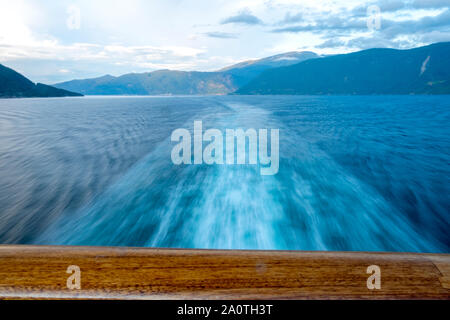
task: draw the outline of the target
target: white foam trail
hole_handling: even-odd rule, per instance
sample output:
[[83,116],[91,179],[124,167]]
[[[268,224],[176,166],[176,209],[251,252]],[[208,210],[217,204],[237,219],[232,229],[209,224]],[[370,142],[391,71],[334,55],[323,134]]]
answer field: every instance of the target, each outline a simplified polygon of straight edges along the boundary
[[250,165],[198,165],[176,166],[171,163],[170,156],[171,145],[169,138],[112,186],[89,207],[55,224],[41,239],[39,243],[93,245],[142,245],[158,247],[212,248],[221,249],[289,249],[312,250],[388,250],[421,251],[432,246],[424,243],[413,228],[374,190],[349,174],[310,141],[306,141],[275,120],[268,111],[250,105],[238,104],[227,104],[231,111],[207,116],[202,121],[215,128],[280,128],[280,172],[274,176],[260,176],[258,166]]

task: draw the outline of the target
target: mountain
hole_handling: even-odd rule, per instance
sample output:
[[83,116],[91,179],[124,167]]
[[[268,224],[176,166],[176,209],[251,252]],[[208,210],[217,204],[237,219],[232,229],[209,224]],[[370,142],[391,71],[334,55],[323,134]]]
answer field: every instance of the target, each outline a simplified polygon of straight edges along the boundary
[[263,72],[269,69],[296,64],[310,59],[319,58],[319,56],[312,52],[304,51],[306,52],[290,52],[256,60],[245,61],[219,70],[220,72],[224,72],[233,75],[235,83],[239,86],[245,85],[250,81],[258,76]]
[[328,94],[450,94],[450,42],[446,42],[408,50],[382,49],[370,49],[354,53],[331,56],[305,61],[294,65],[267,70],[244,86],[237,90],[236,94],[309,94],[313,95]]
[[294,64],[307,59],[319,57],[311,52],[291,52],[284,54],[278,55],[258,60],[243,62],[215,72],[188,72],[182,71],[162,70],[146,73],[133,73],[115,77],[108,75],[97,78],[69,81],[53,85],[58,88],[82,93],[88,95],[154,95],[183,94],[187,95],[198,94],[227,94],[233,92],[266,70],[276,67]]
[[35,84],[24,76],[12,69],[0,64],[0,98],[5,98],[37,97],[54,97],[77,96],[81,96],[80,94],[56,88],[41,83]]
[[193,72],[162,70],[146,73],[136,73],[126,74],[119,77],[105,76],[99,78],[80,80],[76,80],[55,84],[55,87],[67,90],[74,90],[87,95],[148,95],[181,94],[191,95],[194,94],[223,94],[235,91],[237,87],[234,83],[231,75],[219,72]]

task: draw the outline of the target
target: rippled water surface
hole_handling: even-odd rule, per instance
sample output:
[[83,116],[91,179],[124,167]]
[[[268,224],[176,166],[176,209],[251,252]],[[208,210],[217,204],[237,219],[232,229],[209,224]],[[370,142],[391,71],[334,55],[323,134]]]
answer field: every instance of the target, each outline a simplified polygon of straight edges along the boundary
[[[450,252],[450,128],[450,96],[309,97],[303,96],[227,96],[223,97],[95,97],[52,99],[22,99],[0,100],[0,243],[134,246],[204,248],[333,250]],[[212,128],[278,128],[280,132],[280,169],[276,176],[261,176],[257,165],[173,165],[170,156],[174,144],[170,140],[171,131],[178,128],[192,128],[194,120],[202,120],[205,129]]]

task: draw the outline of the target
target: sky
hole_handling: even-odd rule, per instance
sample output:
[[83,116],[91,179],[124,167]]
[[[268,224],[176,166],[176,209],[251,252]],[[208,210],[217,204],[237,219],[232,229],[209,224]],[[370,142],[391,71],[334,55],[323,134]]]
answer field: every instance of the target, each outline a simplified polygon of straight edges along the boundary
[[239,0],[24,0],[0,0],[0,63],[12,68],[34,81],[51,84],[68,80],[96,77],[108,74],[116,76],[132,72],[147,72],[160,69],[214,71],[241,61],[260,58],[291,51],[311,51],[321,54],[334,54],[351,52],[369,48],[382,47],[404,49],[450,40],[450,0]]

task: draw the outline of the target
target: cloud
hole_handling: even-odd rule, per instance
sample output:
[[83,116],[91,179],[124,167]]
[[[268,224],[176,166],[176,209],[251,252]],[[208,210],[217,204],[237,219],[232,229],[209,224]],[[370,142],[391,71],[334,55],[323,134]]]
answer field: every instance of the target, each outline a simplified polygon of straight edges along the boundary
[[[335,52],[356,51],[354,50],[382,47],[404,49],[432,43],[450,41],[450,11],[449,7],[439,8],[444,2],[436,0],[429,3],[421,3],[428,8],[417,10],[411,10],[412,5],[418,6],[422,4],[408,2],[406,7],[404,1],[394,1],[390,3],[383,1],[379,2],[382,14],[381,19],[381,29],[374,31],[367,28],[367,18],[364,7],[358,6],[346,14],[345,10],[336,12],[326,17],[319,17],[313,20],[308,20],[301,24],[285,26],[270,31],[276,33],[286,33],[299,34],[312,33],[321,35],[323,41],[315,46],[315,48]],[[383,15],[383,7],[385,11],[390,13]]]
[[[39,0],[0,0],[0,61],[24,71],[35,81],[51,82],[102,75],[108,73],[116,75],[132,72],[143,72],[161,68],[185,70],[211,71],[248,59],[253,59],[295,50],[306,50],[324,54],[342,53],[373,47],[407,48],[438,42],[450,41],[450,13],[447,0],[290,0],[243,0],[181,1],[114,0],[114,6],[110,5],[110,0],[87,1],[83,0]],[[371,30],[367,28],[367,9],[368,5],[378,5],[381,10],[381,30]],[[68,10],[72,6],[79,8],[79,16],[77,10]]]
[[22,58],[44,60],[52,59],[59,60],[104,60],[119,61],[124,58],[127,61],[134,61],[137,63],[151,59],[158,60],[171,61],[180,58],[186,59],[195,57],[204,52],[204,50],[187,47],[175,46],[164,46],[160,47],[152,46],[142,46],[104,45],[88,43],[76,43],[68,45],[64,45],[57,42],[44,41],[27,44],[29,45],[16,45],[0,44],[0,55],[4,61],[11,60],[17,60]]
[[345,46],[351,48],[363,49],[380,48],[399,48],[397,49],[407,48],[411,47],[412,43],[407,40],[399,40],[391,39],[380,36],[374,36],[372,37],[359,37],[351,39],[345,42]]
[[332,34],[327,35],[328,38],[324,42],[317,46],[317,48],[353,48],[362,49],[387,47],[390,48],[408,48],[431,43],[450,41],[450,9],[447,10],[433,17],[426,17],[416,20],[392,21],[394,20],[383,20],[382,29],[375,33],[371,33],[365,36],[353,37],[346,39],[335,38]]
[[437,30],[429,32],[423,34],[419,34],[416,36],[416,40],[421,43],[431,43],[442,42],[446,42],[450,41],[450,30],[444,31],[440,31]]
[[438,29],[442,29],[450,27],[450,9],[448,9],[435,16],[427,16],[417,20],[409,20],[401,21],[387,20],[383,20],[383,27],[380,31],[388,37],[395,37],[395,36],[412,34],[423,33],[429,32]]
[[277,23],[279,25],[283,25],[295,23],[302,22],[304,19],[304,17],[302,13],[300,12],[296,14],[291,14],[291,12],[287,12],[284,18],[284,19]]
[[250,10],[246,9],[242,10],[238,14],[227,18],[221,21],[221,24],[236,24],[255,25],[262,25],[263,23],[260,19],[252,14]]
[[[340,32],[345,32],[349,36],[357,32],[368,32],[366,16],[362,17],[345,16],[341,13],[327,16],[326,18],[317,19],[303,24],[272,29],[271,32],[278,33],[318,32],[323,33],[327,32],[329,37],[335,37]],[[430,32],[434,30],[450,28],[450,9],[447,9],[436,15],[428,15],[418,19],[413,18],[398,20],[382,18],[381,23],[381,28],[378,32],[382,33],[387,37],[395,37],[401,35],[406,35],[420,33]]]
[[449,6],[449,1],[447,0],[414,0],[411,5],[413,8],[422,9],[431,9],[448,8]]
[[39,42],[32,45],[14,45],[0,44],[0,56],[2,62],[9,66],[19,68],[27,71],[26,75],[34,80],[46,83],[53,83],[66,80],[71,77],[85,78],[109,73],[120,74],[132,72],[144,72],[159,69],[186,70],[195,70],[199,65],[208,63],[202,62],[204,50],[187,47],[168,46],[164,47],[148,46],[140,46],[104,45],[84,43],[78,43],[66,45],[55,42]]
[[237,35],[233,33],[219,32],[207,32],[203,34],[205,35],[212,38],[227,39],[235,39],[239,37]]
[[367,28],[366,19],[358,19],[347,17],[341,17],[341,15],[332,15],[328,17],[329,18],[314,21],[310,23],[294,26],[278,28],[273,29],[272,32],[277,33],[293,33],[315,31],[322,31],[331,30],[335,31],[340,30],[359,30]]
[[321,44],[316,46],[318,48],[332,48],[341,47],[345,46],[346,42],[338,38],[333,38],[327,40]]
[[358,37],[346,40],[342,39],[329,39],[316,47],[319,48],[343,48],[350,49],[351,51],[368,49],[375,48],[395,48],[399,49],[406,48],[404,49],[414,46],[413,42],[406,39],[390,39],[383,37],[379,35],[372,35],[374,36]]
[[352,9],[350,14],[354,17],[366,17],[367,15],[367,8],[371,5],[375,5],[379,7],[381,12],[384,13],[390,12],[394,12],[405,9],[406,7],[406,2],[401,0],[379,0],[381,1],[377,1],[359,5]]
[[370,5],[375,5],[379,7],[382,13],[394,13],[403,10],[408,10],[413,11],[419,9],[445,9],[449,7],[449,0],[414,0],[410,1],[400,0],[378,0],[363,4],[356,7],[352,10],[352,16],[366,16],[367,12],[367,7]]

